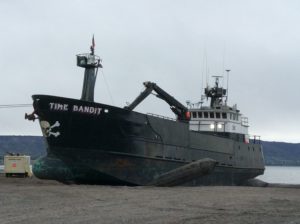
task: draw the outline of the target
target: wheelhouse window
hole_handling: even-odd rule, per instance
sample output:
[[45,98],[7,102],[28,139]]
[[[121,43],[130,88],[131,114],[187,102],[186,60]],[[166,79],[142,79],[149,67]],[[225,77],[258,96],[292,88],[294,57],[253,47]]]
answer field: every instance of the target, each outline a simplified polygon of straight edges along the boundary
[[220,116],[220,112],[216,112],[216,118],[218,119],[222,118]]
[[198,117],[201,118],[202,118],[202,112],[198,112]]
[[209,115],[210,113],[210,118],[214,118],[214,112],[210,112]]
[[236,120],[236,114],[233,114],[233,120]]
[[204,112],[204,118],[208,118],[208,112]]
[[192,112],[192,116],[193,118],[197,118],[197,113],[196,112]]
[[227,119],[227,113],[222,113],[222,117],[223,119]]

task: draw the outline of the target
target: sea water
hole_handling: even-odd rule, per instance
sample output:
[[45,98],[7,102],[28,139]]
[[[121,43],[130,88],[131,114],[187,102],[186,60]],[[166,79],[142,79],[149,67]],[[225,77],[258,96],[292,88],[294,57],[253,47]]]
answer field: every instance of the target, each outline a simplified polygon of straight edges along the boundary
[[[294,184],[300,184],[300,167],[292,166],[287,167],[285,166],[266,166],[265,170],[264,175],[259,176],[256,178],[269,183],[275,183]],[[4,165],[0,165],[0,173],[3,173],[4,169]]]
[[257,177],[257,179],[270,183],[276,183],[295,184],[300,184],[300,167],[292,166],[266,166],[265,171],[263,175]]

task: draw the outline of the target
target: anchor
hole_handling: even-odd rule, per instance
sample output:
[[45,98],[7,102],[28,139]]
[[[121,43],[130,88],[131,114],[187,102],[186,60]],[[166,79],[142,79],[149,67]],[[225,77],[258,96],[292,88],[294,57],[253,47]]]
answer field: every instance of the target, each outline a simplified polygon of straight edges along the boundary
[[34,123],[35,119],[38,119],[37,115],[36,117],[36,112],[34,111],[30,114],[25,113],[25,119],[30,120],[28,121],[33,121]]

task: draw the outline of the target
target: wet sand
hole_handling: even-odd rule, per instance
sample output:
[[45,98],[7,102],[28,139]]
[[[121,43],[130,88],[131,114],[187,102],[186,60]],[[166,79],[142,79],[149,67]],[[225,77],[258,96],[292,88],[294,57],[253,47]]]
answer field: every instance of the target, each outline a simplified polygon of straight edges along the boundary
[[31,224],[42,223],[156,223],[231,223],[235,224],[246,223],[300,223],[300,189],[286,188],[233,187],[137,187],[82,185],[66,185],[53,181],[44,181],[36,179],[6,178],[2,176],[0,180],[0,224],[13,223],[27,223]]

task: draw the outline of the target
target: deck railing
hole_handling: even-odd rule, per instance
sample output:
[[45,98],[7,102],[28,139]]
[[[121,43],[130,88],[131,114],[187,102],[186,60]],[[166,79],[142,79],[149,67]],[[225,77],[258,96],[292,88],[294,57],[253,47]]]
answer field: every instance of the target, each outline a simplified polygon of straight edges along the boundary
[[156,114],[151,113],[147,113],[147,115],[155,117],[157,117],[168,120],[175,121],[176,121],[176,119],[164,116]]
[[249,138],[250,142],[254,144],[261,144],[261,136],[257,135],[250,135]]

